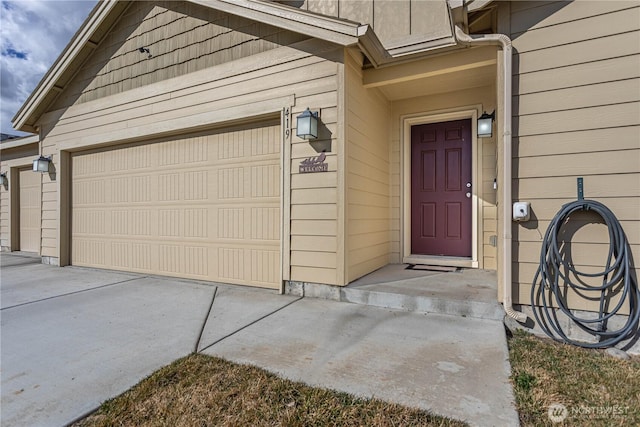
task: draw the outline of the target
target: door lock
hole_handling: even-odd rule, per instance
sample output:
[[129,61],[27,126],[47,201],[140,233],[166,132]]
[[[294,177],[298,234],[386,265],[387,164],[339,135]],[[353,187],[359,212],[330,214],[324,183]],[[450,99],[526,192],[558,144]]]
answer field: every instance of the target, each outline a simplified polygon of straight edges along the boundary
[[471,188],[472,185],[471,182],[467,182],[466,186],[467,188]]

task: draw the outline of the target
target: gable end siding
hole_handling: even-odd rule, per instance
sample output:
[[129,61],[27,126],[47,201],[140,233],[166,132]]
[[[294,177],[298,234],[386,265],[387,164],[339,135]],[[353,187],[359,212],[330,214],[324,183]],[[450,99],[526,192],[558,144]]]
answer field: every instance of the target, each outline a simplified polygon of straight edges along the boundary
[[[67,88],[54,104],[53,109],[58,109],[112,95],[160,81],[183,75],[294,43],[308,37],[184,2],[160,2],[133,2],[123,14],[118,22],[83,65]],[[148,49],[148,53],[139,49]]]

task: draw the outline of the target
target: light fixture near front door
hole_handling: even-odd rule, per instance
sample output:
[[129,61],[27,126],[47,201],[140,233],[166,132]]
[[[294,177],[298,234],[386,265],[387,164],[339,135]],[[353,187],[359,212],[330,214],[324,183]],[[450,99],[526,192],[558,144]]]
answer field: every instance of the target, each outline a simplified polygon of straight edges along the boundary
[[493,137],[492,136],[493,121],[495,120],[495,110],[490,114],[485,112],[478,118],[477,123],[477,136],[482,138],[486,137],[487,138]]

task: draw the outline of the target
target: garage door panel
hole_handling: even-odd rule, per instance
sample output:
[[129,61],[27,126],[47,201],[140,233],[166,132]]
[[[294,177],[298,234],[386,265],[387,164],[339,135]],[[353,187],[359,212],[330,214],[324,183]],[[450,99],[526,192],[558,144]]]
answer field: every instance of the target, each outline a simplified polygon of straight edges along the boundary
[[30,169],[21,169],[19,173],[18,181],[19,185],[19,249],[23,251],[40,253],[41,207],[41,173],[35,173]]
[[[133,146],[124,146],[101,152],[81,153],[73,156],[72,215],[72,264],[92,266],[173,276],[277,288],[280,282],[280,149],[279,125],[260,127]],[[106,166],[93,171],[86,164],[99,160]]]

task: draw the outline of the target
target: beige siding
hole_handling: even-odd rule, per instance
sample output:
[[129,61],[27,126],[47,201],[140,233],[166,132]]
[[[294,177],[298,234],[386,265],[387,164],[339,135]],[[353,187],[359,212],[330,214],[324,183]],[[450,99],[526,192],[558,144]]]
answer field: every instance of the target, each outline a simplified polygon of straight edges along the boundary
[[[11,250],[11,223],[10,210],[11,208],[10,195],[8,187],[2,186],[0,189],[0,246],[1,250],[6,251]],[[1,171],[5,172],[7,170],[3,167]],[[10,178],[9,172],[6,176]]]
[[[411,115],[430,114],[437,112],[449,111],[465,107],[481,106],[482,110],[492,111],[495,101],[495,87],[482,87],[473,89],[415,98],[393,102],[393,136],[391,150],[391,204],[392,208],[391,229],[391,262],[397,263],[402,261],[401,252],[402,231],[401,227],[402,215],[401,210],[402,174],[401,166],[402,150],[401,129],[403,116]],[[481,182],[481,187],[477,190],[479,199],[478,214],[479,222],[477,227],[479,232],[478,241],[481,248],[482,257],[478,259],[479,267],[487,269],[497,269],[497,250],[491,243],[491,236],[497,235],[497,221],[496,192],[493,188],[493,181],[497,174],[495,131],[493,137],[480,139],[482,146],[476,148],[479,155],[476,166]]]
[[[120,19],[81,68],[55,104],[54,108],[61,108],[75,103],[89,101],[210,67],[266,51],[304,39],[305,36],[251,21],[185,2],[143,1],[131,3]],[[148,49],[149,53],[139,51],[140,47]]]
[[347,280],[352,281],[389,263],[390,241],[390,225],[389,144],[391,124],[390,104],[377,89],[366,89],[362,87],[362,77],[361,64],[348,55],[348,60],[345,65],[346,101],[346,171],[346,202],[347,206],[346,229]]
[[258,125],[217,131],[211,134],[202,134],[72,155],[72,264],[265,287],[280,289],[280,257],[281,135],[279,125]]
[[[291,280],[337,284],[339,275],[337,263],[329,261],[338,252],[337,224],[340,217],[337,205],[337,168],[336,155],[341,148],[338,144],[338,73],[343,51],[330,43],[310,40],[288,47],[284,46],[185,75],[95,100],[76,104],[68,108],[49,112],[42,117],[41,124],[44,130],[43,151],[45,155],[53,155],[53,164],[60,164],[60,150],[72,151],[84,148],[140,141],[165,135],[179,135],[194,130],[213,127],[230,122],[253,120],[265,115],[280,115],[288,106],[292,107],[285,123],[291,127],[291,134],[295,135],[295,117],[307,107],[320,112],[325,142],[330,142],[331,150],[328,154],[329,172],[303,175],[298,174],[298,166],[301,160],[317,154],[311,143],[282,134],[282,143],[287,142],[284,151],[284,200],[291,203],[291,211],[283,212],[285,236],[292,230],[296,234],[284,242],[284,277]],[[65,185],[45,176],[43,186],[43,230],[48,235],[59,235],[58,217]],[[43,239],[43,255],[64,258],[56,238]],[[309,252],[323,254],[318,256],[307,256]]]
[[377,36],[386,47],[396,47],[434,38],[438,38],[451,34],[449,23],[447,6],[445,0],[312,0],[289,1],[285,0],[278,2],[291,6],[321,14],[340,18],[372,26]]
[[[320,130],[319,140],[312,142],[301,140],[294,136],[291,148],[291,233],[291,280],[319,283],[342,284],[339,277],[337,257],[338,251],[338,192],[337,139],[337,94],[334,107],[320,109],[320,119],[323,125],[327,126],[326,130]],[[326,154],[326,162],[329,166],[328,172],[300,174],[299,169],[300,162],[308,158],[318,156],[318,151],[330,147]],[[298,104],[292,115],[295,127],[295,117],[303,111],[307,106]]]
[[[576,199],[576,177],[584,177],[585,197],[603,202],[618,216],[630,242],[634,260],[640,257],[640,132],[640,8],[637,2],[602,1],[580,2],[515,2],[511,5],[508,22],[516,52],[514,72],[514,135],[513,182],[514,200],[530,201],[535,220],[525,224],[513,226],[513,267],[515,287],[514,298],[517,303],[530,304],[529,290],[539,260],[542,237],[551,220],[563,204]],[[608,240],[606,229],[594,216],[584,215],[573,218],[571,243],[572,261],[579,270],[593,272],[605,265]],[[597,308],[581,299],[570,296],[572,307],[583,309]]]

